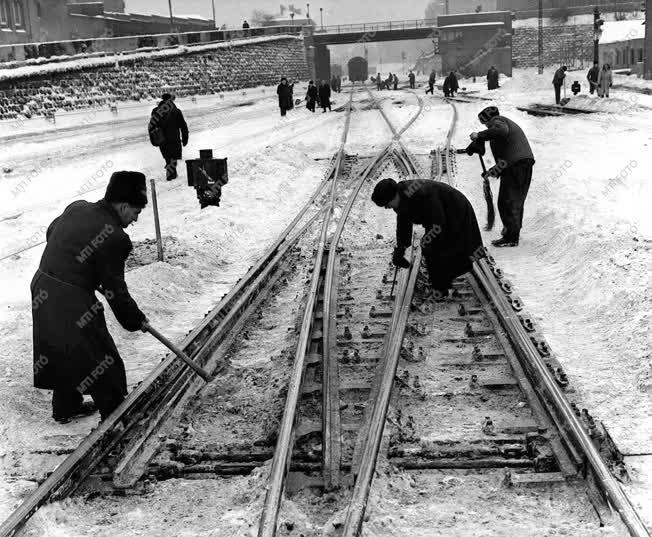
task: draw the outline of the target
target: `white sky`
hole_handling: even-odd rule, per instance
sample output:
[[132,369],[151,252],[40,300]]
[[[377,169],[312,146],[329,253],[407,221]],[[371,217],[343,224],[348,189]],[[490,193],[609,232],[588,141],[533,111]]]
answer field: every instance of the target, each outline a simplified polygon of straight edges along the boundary
[[[319,23],[319,8],[323,6],[324,25],[390,20],[423,19],[428,0],[411,0],[407,2],[397,2],[393,0],[361,0],[355,3],[348,0],[322,0],[310,2],[310,13],[312,18]],[[278,0],[252,0],[245,2],[234,0],[215,0],[216,16],[218,26],[226,23],[228,27],[241,25],[243,19],[249,19],[254,9],[275,13],[279,13],[279,5],[292,3],[305,14],[306,2],[297,1],[291,2],[282,2]],[[172,0],[173,12],[181,15],[188,14],[196,14],[212,18],[212,0]],[[126,11],[163,14],[168,14],[168,2],[164,0],[126,0]]]

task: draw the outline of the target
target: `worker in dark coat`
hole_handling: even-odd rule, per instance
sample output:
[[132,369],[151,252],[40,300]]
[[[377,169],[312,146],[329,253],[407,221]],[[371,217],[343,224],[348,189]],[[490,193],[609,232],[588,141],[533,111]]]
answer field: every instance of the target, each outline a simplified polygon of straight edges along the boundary
[[149,125],[150,137],[153,129],[158,128],[162,129],[163,140],[159,147],[162,155],[166,163],[166,177],[168,181],[177,178],[177,161],[182,158],[182,146],[187,146],[189,135],[188,128],[182,112],[177,108],[174,102],[175,96],[169,93],[164,93],[160,103],[152,112]]
[[393,77],[393,90],[397,90],[398,88],[398,78],[396,74],[394,74]]
[[430,93],[434,95],[434,87],[436,80],[436,73],[434,68],[429,76],[429,82],[428,80],[429,87],[427,91],[426,90],[426,94]]
[[331,110],[331,104],[330,100],[331,94],[331,89],[328,83],[324,80],[318,90],[320,105],[323,110],[325,114],[327,107],[330,112]]
[[470,137],[475,142],[483,143],[489,140],[496,165],[488,171],[489,175],[501,178],[498,200],[498,209],[504,227],[503,235],[500,239],[492,241],[493,246],[506,247],[518,246],[522,224],[525,200],[530,187],[533,166],[535,162],[533,153],[527,138],[521,128],[513,121],[500,115],[498,108],[492,106],[484,109],[479,115],[480,122],[486,126],[486,130],[472,133]]
[[103,420],[119,406],[127,393],[125,366],[106,325],[102,303],[95,297],[96,290],[104,295],[118,321],[127,331],[141,330],[147,319],[129,293],[124,276],[125,262],[133,246],[124,228],[134,222],[147,203],[145,177],[142,173],[121,171],[113,173],[103,199],[95,203],[75,200],[50,225],[46,233],[47,244],[31,284],[33,324],[34,387],[53,391],[52,406],[54,419],[65,424],[77,415],[91,413],[95,408],[83,403],[83,394],[90,394]]
[[599,62],[595,61],[592,66],[589,70],[587,74],[587,79],[589,83],[589,89],[591,95],[597,90],[598,86],[598,82],[600,71]]
[[312,80],[310,80],[307,90],[306,97],[307,102],[306,106],[311,112],[315,112],[316,103],[318,99],[318,91]]
[[563,86],[566,75],[567,67],[562,65],[559,69],[557,69],[553,77],[552,83],[554,88],[555,94],[555,98],[556,104],[560,104],[561,100],[561,87]]
[[377,206],[394,209],[397,214],[397,245],[394,251],[392,261],[398,268],[409,268],[409,263],[404,257],[405,249],[412,244],[413,223],[423,225],[426,233],[421,240],[422,252],[436,297],[446,297],[454,279],[472,269],[472,259],[483,255],[483,247],[480,231],[473,207],[462,193],[445,183],[420,179],[403,181],[398,183],[392,179],[384,179],[377,184],[372,195],[372,200]]
[[377,89],[379,92],[382,88],[382,83],[383,85],[382,79],[382,75],[379,73],[377,73],[376,80]]
[[410,70],[408,77],[409,79],[410,89],[415,89],[415,74],[411,71]]
[[277,92],[280,111],[282,117],[285,117],[288,110],[292,108],[293,91],[292,87],[288,83],[287,77],[282,77],[280,83],[277,88]]
[[446,78],[443,84],[443,91],[445,97],[452,97],[459,89],[459,84],[455,74],[452,70]]
[[497,69],[492,65],[487,72],[487,84],[488,90],[499,89],[499,73]]

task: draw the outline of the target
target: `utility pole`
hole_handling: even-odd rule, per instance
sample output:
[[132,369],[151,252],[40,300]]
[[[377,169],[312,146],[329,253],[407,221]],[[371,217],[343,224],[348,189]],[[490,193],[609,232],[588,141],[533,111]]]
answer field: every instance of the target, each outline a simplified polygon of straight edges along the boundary
[[652,17],[650,14],[652,11],[652,0],[646,0],[643,9],[645,9],[645,28],[644,51],[644,78],[649,80],[652,79]]
[[594,52],[593,56],[594,58],[594,62],[599,62],[599,40],[601,32],[602,32],[601,27],[605,22],[600,17],[600,12],[598,6],[594,6]]
[[213,15],[214,27],[217,28],[216,13],[215,4],[215,0],[212,0],[212,11]]
[[172,0],[168,0],[169,11],[170,25],[170,33],[174,33],[174,24],[172,8]]
[[543,74],[544,63],[543,58],[543,0],[539,0],[538,5],[538,74]]
[[445,0],[445,15],[448,15],[449,13],[449,0]]
[[323,30],[323,9],[324,8],[320,7],[320,21],[322,32]]

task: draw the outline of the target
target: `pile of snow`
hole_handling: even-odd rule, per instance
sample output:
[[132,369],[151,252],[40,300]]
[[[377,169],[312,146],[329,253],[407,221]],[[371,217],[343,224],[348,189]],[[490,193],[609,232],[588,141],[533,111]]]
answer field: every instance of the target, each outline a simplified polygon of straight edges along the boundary
[[640,39],[644,39],[645,35],[645,26],[643,20],[627,20],[623,21],[606,21],[602,27],[602,33],[600,37],[600,43],[605,44]]

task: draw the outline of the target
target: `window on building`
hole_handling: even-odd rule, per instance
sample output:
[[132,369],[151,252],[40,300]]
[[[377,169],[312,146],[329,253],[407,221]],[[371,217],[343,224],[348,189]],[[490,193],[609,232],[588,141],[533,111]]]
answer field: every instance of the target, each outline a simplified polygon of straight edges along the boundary
[[22,5],[20,0],[13,0],[13,16],[15,28],[20,29],[24,28],[24,22],[22,9]]
[[8,0],[0,0],[0,26],[4,27],[9,26],[10,16],[9,18]]
[[639,48],[638,51],[638,62],[642,62],[644,61],[643,52],[643,48]]
[[42,18],[42,7],[40,2],[37,2],[36,5],[37,12],[37,16],[40,18]]
[[620,65],[621,61],[621,54],[620,50],[617,50],[616,53],[616,59],[615,63],[616,65]]
[[630,65],[632,65],[636,63],[635,55],[635,51],[632,47],[632,49],[630,49]]

